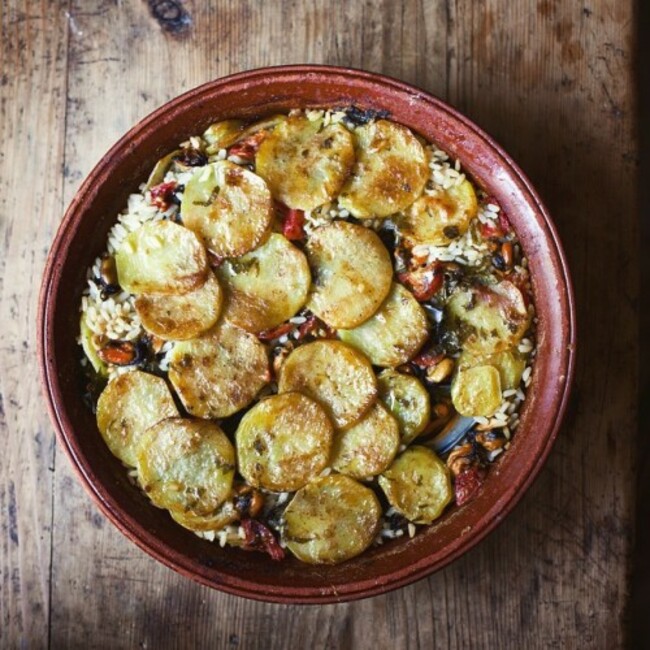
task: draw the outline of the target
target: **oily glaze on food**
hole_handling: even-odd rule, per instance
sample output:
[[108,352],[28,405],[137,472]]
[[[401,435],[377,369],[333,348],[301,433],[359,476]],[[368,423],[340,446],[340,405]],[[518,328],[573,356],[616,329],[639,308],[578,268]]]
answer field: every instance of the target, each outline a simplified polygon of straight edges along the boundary
[[157,507],[167,509],[173,521],[207,539],[266,552],[277,561],[288,551],[304,563],[339,563],[389,538],[416,534],[418,526],[430,525],[455,501],[458,506],[476,496],[494,458],[507,449],[530,378],[535,321],[525,257],[505,214],[446,154],[388,116],[345,107],[340,110],[298,110],[249,123],[235,118],[216,123],[160,160],[110,232],[106,252],[92,267],[81,310],[80,337],[93,407],[104,442]]

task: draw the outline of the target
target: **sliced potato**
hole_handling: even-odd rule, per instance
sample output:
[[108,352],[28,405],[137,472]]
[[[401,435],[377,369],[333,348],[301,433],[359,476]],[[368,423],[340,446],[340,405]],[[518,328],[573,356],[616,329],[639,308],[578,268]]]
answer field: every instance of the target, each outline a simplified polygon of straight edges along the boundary
[[258,246],[268,233],[273,215],[271,194],[264,180],[248,170],[229,161],[218,161],[198,169],[187,183],[181,203],[181,214],[184,225],[202,238],[210,250],[218,257],[232,257],[242,255]]
[[500,377],[502,390],[515,389],[519,387],[524,370],[526,366],[526,359],[516,348],[506,350],[489,355],[479,356],[472,355],[468,352],[464,352],[460,355],[457,364],[460,370],[482,365],[489,365],[493,366],[498,370]]
[[229,148],[242,134],[244,121],[236,119],[228,119],[210,125],[204,132],[202,137],[207,142],[206,153],[211,156],[216,153],[221,149]]
[[269,380],[268,358],[266,349],[256,337],[226,322],[220,322],[217,326],[201,337],[176,344],[170,356],[169,378],[189,414],[204,418],[221,418],[229,416],[251,403],[259,391]]
[[390,412],[381,402],[377,401],[360,421],[343,431],[336,433],[332,455],[332,467],[341,473],[359,479],[372,477],[384,471],[392,462],[398,450],[400,442],[399,424]]
[[171,221],[163,220],[146,222],[138,229],[128,234],[115,256],[116,269],[120,286],[130,293],[160,293],[164,294],[185,293],[201,286],[206,279],[209,268],[205,248],[193,232]]
[[433,451],[421,446],[412,446],[399,455],[386,472],[379,477],[379,483],[391,506],[410,521],[419,524],[430,524],[441,515],[447,505],[451,502],[453,494],[449,471],[446,465]]
[[177,156],[183,152],[179,149],[168,154],[159,160],[154,167],[145,185],[145,190],[149,190],[153,187],[163,182],[166,174],[170,168],[176,156]]
[[137,459],[137,466],[142,487],[155,505],[177,513],[187,513],[198,516],[213,515],[219,506],[230,496],[235,470],[235,452],[233,446],[218,425],[209,421],[178,418],[171,418],[162,421],[151,427],[143,434]]
[[520,290],[511,282],[505,280],[490,286],[481,285],[456,291],[449,299],[446,306],[447,323],[450,328],[458,328],[465,349],[477,355],[499,352],[515,346],[523,337],[530,324],[530,317]]
[[431,413],[430,399],[429,394],[423,385],[417,377],[400,373],[391,369],[385,369],[378,377],[378,391],[379,397],[386,405],[398,421],[399,425],[402,444],[408,444],[413,440],[424,430],[430,419]]
[[379,120],[359,127],[355,130],[357,159],[350,178],[339,195],[339,205],[358,218],[386,217],[404,210],[415,201],[422,192],[429,174],[428,160],[423,146],[411,131],[405,126],[384,120]]
[[221,312],[223,297],[221,287],[213,272],[209,270],[206,282],[197,289],[183,294],[169,295],[152,293],[140,294],[135,301],[135,308],[145,330],[165,340],[184,340],[194,338],[210,329],[216,322]]
[[289,549],[298,559],[311,564],[337,564],[360,554],[371,544],[379,529],[381,510],[379,502],[373,491],[347,476],[332,474],[311,482],[297,492],[285,511],[285,522],[283,538]]
[[245,414],[236,432],[236,444],[239,471],[250,485],[276,491],[295,491],[317,476],[328,464],[333,436],[333,426],[324,409],[317,402],[296,391],[272,396],[259,402]]
[[451,387],[451,395],[454,408],[462,415],[470,417],[480,416],[489,417],[493,415],[499,407],[502,401],[502,389],[499,371],[492,365],[482,365],[460,370],[456,374]]
[[86,315],[82,313],[80,320],[80,339],[83,350],[88,360],[94,369],[101,377],[108,377],[108,366],[99,356],[95,345],[93,341],[94,334],[88,325],[86,319]]
[[236,509],[232,500],[227,500],[219,506],[213,514],[199,515],[195,514],[191,511],[186,512],[182,511],[169,511],[172,519],[182,526],[194,532],[199,532],[218,531],[238,520],[240,516]]
[[429,336],[427,316],[423,308],[410,292],[401,284],[393,283],[390,293],[375,314],[362,324],[352,329],[339,329],[338,334],[342,340],[363,352],[374,365],[385,367],[395,367],[407,362],[418,352]]
[[219,268],[217,272],[226,292],[226,301],[224,312],[225,319],[252,333],[256,333],[276,326],[295,315],[305,305],[311,282],[311,275],[305,255],[282,235],[273,233],[263,245],[240,258],[225,261]]
[[311,120],[301,115],[294,115],[278,126],[261,144],[256,157],[256,172],[266,180],[274,196],[292,209],[311,210],[337,197],[355,162],[353,135],[341,124],[331,124],[323,128],[321,120]]
[[161,420],[178,416],[178,411],[166,383],[162,378],[137,370],[135,370],[118,376],[109,382],[98,399],[96,416],[98,428],[110,451],[125,464],[134,467],[137,463],[137,454],[144,431]]
[[321,340],[297,347],[286,359],[281,369],[278,389],[280,393],[298,391],[314,399],[323,406],[336,427],[343,428],[359,420],[375,401],[377,392],[375,376],[370,363],[360,352],[339,341]]
[[313,275],[313,289],[307,306],[327,324],[335,328],[350,328],[358,326],[375,313],[390,291],[393,270],[389,254],[377,234],[365,227],[342,221],[338,221],[317,229],[309,239],[306,251]]
[[405,214],[397,220],[398,227],[405,240],[412,246],[423,244],[429,244],[439,246],[446,246],[466,233],[472,219],[476,217],[478,205],[473,185],[466,179],[461,184],[442,191],[434,196],[425,195],[416,200]]

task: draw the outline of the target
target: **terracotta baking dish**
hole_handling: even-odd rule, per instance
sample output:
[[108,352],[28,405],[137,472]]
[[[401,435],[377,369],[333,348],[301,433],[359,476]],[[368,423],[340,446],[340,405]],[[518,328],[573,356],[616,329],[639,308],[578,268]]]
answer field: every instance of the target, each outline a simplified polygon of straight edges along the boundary
[[[250,71],[210,82],[169,102],[136,125],[102,158],[82,185],[68,209],[49,254],[40,297],[39,344],[41,376],[50,414],[62,447],[66,450],[83,485],[105,514],[126,536],[164,564],[203,584],[230,593],[261,600],[298,603],[327,603],[372,596],[411,583],[445,566],[481,541],[513,508],[542,467],[557,434],[568,399],[574,364],[576,328],[573,297],[567,264],[553,223],[529,181],[504,151],[469,120],[439,100],[412,86],[376,74],[341,68],[313,66],[287,66]],[[388,110],[391,117],[444,147],[485,190],[494,195],[508,213],[529,260],[538,315],[538,355],[531,387],[511,448],[494,465],[478,498],[463,507],[450,509],[438,522],[411,539],[401,539],[373,548],[352,561],[336,566],[308,566],[292,558],[276,564],[263,554],[221,547],[203,540],[173,523],[166,512],[153,507],[129,481],[126,472],[102,442],[92,414],[82,401],[79,366],[78,309],[87,268],[105,247],[106,235],[127,198],[144,181],[156,160],[186,138],[222,118],[247,116],[251,118],[296,107],[332,107],[353,104],[364,109]]]

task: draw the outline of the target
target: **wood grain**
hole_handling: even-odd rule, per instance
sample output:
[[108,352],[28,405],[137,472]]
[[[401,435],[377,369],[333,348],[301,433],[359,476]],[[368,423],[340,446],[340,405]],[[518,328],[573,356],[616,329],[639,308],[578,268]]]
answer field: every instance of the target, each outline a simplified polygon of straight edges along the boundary
[[[184,648],[209,646],[228,648],[469,648],[620,647],[623,643],[634,524],[634,432],[636,411],[638,258],[634,197],[637,180],[633,63],[634,51],[632,0],[509,2],[505,0],[362,0],[356,3],[235,0],[181,3],[188,18],[175,30],[173,2],[88,0],[49,2],[10,1],[2,4],[2,44],[0,48],[0,127],[5,145],[0,154],[0,220],[1,426],[5,449],[0,458],[0,647]],[[55,448],[36,380],[34,324],[36,300],[45,253],[65,207],[82,180],[106,149],[136,121],[175,95],[215,77],[258,66],[301,62],[349,65],[388,74],[417,85],[451,102],[495,136],[522,166],[549,205],[567,250],[575,282],[581,336],[576,386],[570,415],[546,468],[514,513],[484,543],[444,571],[397,592],[356,603],[302,608],[245,601],[197,586],[152,560],[127,541],[99,513],[73,477],[68,460]]]

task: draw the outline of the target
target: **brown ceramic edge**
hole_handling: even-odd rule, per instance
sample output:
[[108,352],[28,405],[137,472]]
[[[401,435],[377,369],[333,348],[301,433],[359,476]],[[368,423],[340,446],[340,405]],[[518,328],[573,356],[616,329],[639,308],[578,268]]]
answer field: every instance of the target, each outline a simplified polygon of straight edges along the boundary
[[[93,484],[64,434],[65,427],[56,408],[56,396],[50,388],[50,363],[45,354],[50,311],[46,293],[56,272],[56,254],[66,240],[66,228],[73,215],[74,208],[91,186],[92,180],[107,159],[123,147],[125,141],[131,138],[133,131],[141,131],[149,122],[157,120],[160,113],[170,111],[169,103],[158,109],[139,123],[112,147],[91,172],[71,203],[62,222],[51,249],[47,262],[39,299],[38,342],[41,376],[46,393],[50,415],[55,425],[57,436],[64,447],[84,485],[104,513],[123,533],[152,556],[181,573],[205,585],[233,594],[259,600],[283,603],[321,603],[340,602],[384,593],[415,581],[445,566],[477,544],[499,524],[521,499],[544,463],[557,436],[566,408],[575,367],[575,307],[572,286],[565,255],[550,217],[527,178],[509,156],[483,131],[449,105],[421,90],[387,77],[353,69],[327,66],[279,66],[232,75],[191,90],[172,101],[174,110],[206,88],[266,75],[272,72],[294,73],[319,72],[364,79],[381,86],[391,86],[434,104],[437,108],[450,114],[487,143],[502,159],[534,203],[552,237],[552,244],[567,292],[563,297],[567,304],[567,347],[563,360],[566,371],[553,429],[546,437],[542,452],[529,467],[524,479],[510,490],[508,497],[500,499],[473,527],[479,530],[465,542],[462,538],[443,559],[432,564],[426,558],[413,567],[399,573],[398,579],[392,574],[355,584],[353,588],[275,588],[266,586],[267,591],[251,590],[247,582],[218,583],[197,574],[160,549],[155,538],[146,531],[136,530],[112,510],[108,500]],[[498,517],[492,514],[496,506],[500,506]]]

